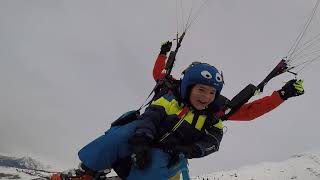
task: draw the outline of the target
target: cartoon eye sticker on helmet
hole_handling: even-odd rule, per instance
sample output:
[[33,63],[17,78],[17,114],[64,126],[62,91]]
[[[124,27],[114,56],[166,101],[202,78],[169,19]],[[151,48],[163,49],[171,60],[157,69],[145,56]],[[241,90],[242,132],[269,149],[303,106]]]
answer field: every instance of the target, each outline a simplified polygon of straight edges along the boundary
[[222,74],[218,73],[216,73],[216,77],[215,77],[217,82],[223,82],[223,78]]
[[213,78],[212,74],[208,71],[205,70],[201,72],[201,74],[204,78],[208,79],[212,79]]

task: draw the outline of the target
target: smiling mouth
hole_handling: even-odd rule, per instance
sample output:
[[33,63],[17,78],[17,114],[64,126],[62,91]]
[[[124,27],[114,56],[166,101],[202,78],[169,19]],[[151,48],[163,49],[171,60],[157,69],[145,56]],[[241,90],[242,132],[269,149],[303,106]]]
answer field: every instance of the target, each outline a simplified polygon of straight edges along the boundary
[[200,100],[198,100],[198,103],[202,105],[207,105],[207,102],[204,102]]

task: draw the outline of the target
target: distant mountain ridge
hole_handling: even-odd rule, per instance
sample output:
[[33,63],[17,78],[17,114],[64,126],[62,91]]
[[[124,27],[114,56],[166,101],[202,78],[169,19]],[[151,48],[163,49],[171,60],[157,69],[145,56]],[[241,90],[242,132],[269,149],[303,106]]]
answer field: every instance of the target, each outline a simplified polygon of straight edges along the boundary
[[24,169],[33,169],[44,170],[48,168],[48,167],[45,166],[40,162],[30,157],[23,157],[19,158],[2,155],[0,155],[0,166],[6,167],[10,167]]

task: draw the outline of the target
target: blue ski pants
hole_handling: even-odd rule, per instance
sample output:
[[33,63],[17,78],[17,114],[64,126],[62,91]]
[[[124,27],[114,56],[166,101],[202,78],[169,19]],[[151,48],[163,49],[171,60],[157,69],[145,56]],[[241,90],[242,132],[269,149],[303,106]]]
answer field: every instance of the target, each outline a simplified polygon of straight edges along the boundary
[[[131,155],[131,149],[128,143],[128,139],[132,136],[136,128],[142,121],[134,121],[130,123],[122,126],[116,126],[111,128],[105,132],[105,134],[99,137],[81,149],[78,153],[79,158],[84,165],[93,170],[98,171],[103,170],[107,168],[111,168],[111,165],[119,158],[124,158]],[[184,167],[180,165],[173,166],[173,167],[168,169],[167,166],[171,156],[160,149],[153,148],[151,152],[152,160],[150,165],[146,169],[142,170],[136,168],[132,168],[128,177],[127,180],[151,180],[166,180],[175,175],[183,169],[187,169],[186,163],[181,163]]]

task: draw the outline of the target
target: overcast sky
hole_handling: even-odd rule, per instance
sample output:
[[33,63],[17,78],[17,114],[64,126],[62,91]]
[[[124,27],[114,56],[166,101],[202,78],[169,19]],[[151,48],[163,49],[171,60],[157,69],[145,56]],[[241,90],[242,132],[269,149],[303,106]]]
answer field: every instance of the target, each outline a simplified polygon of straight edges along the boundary
[[[177,29],[176,2],[172,0],[137,0],[133,1],[117,0],[53,0],[32,0],[26,1],[0,0],[0,152],[18,155],[33,155],[68,168],[76,166],[78,162],[77,153],[79,149],[108,129],[112,121],[126,111],[138,108],[143,102],[155,84],[152,78],[152,67],[159,50],[161,41],[174,39]],[[315,0],[209,0],[186,36],[177,58],[177,62],[173,74],[178,78],[180,73],[191,61],[204,61],[216,66],[223,71],[226,84],[221,94],[231,98],[249,83],[258,84],[266,75],[289,51],[313,7]],[[293,154],[316,149],[320,149],[318,112],[320,92],[319,77],[320,62],[316,62],[297,77],[305,79],[306,94],[297,98],[290,99],[275,110],[251,122],[226,122],[227,129],[219,151],[207,157],[190,161],[191,174],[196,175],[224,169],[228,169],[264,161],[276,161],[286,159]],[[266,86],[265,91],[260,97],[268,95],[282,87],[294,75],[284,75],[273,80]],[[179,24],[186,20],[189,4],[184,0],[183,5],[184,18],[178,16]],[[319,13],[315,23],[310,26],[311,31],[309,35],[315,32],[320,32]],[[194,1],[195,8],[202,4],[198,1]]]

